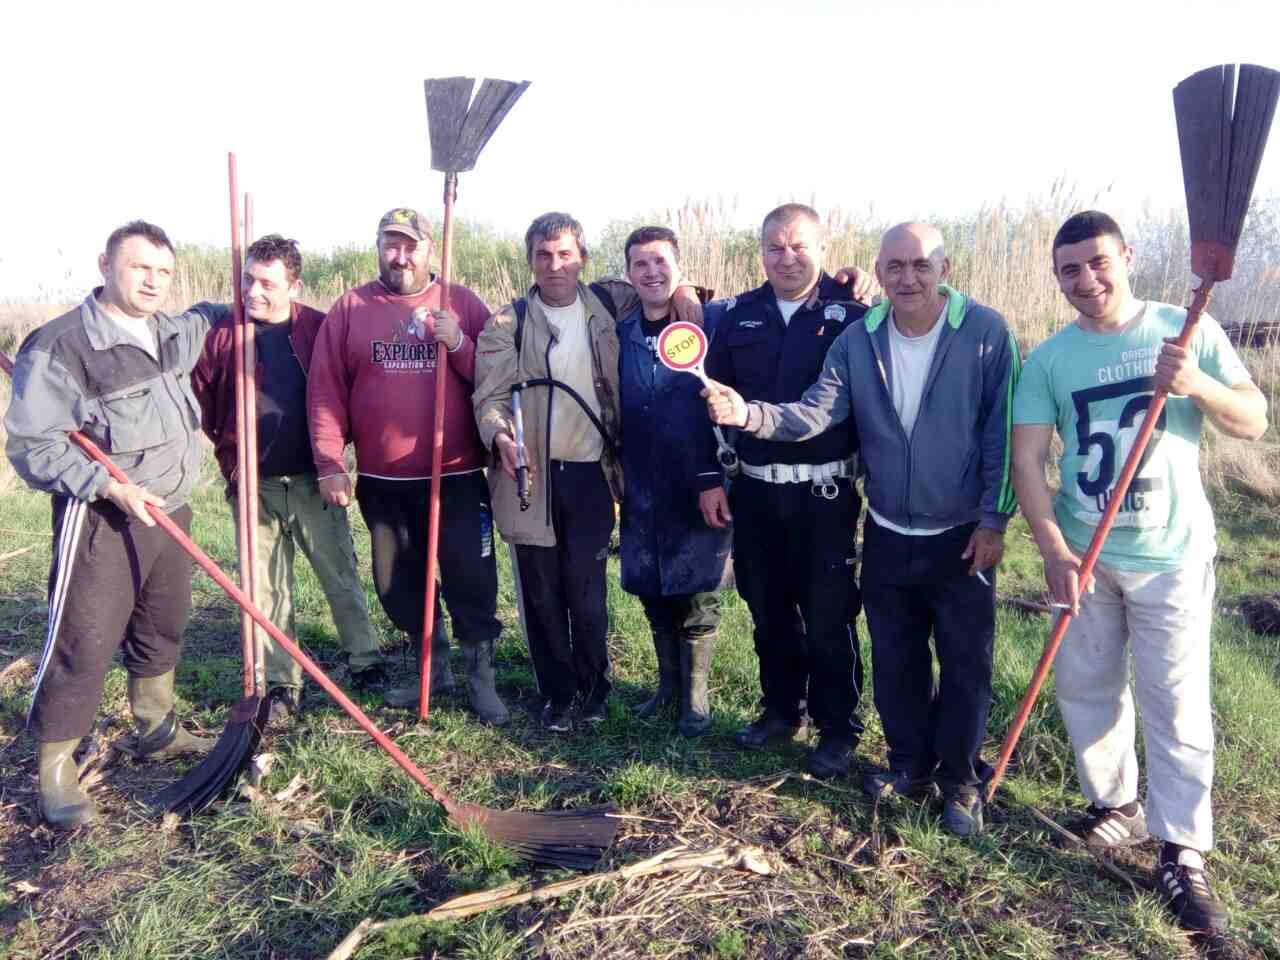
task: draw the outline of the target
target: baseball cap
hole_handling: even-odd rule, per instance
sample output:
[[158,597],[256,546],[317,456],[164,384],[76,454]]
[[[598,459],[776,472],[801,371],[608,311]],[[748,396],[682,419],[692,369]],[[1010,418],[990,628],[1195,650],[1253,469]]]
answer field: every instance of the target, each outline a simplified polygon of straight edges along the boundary
[[429,240],[431,236],[431,230],[430,223],[418,212],[410,208],[399,207],[391,210],[382,216],[378,225],[378,235],[389,232],[403,234],[417,241]]

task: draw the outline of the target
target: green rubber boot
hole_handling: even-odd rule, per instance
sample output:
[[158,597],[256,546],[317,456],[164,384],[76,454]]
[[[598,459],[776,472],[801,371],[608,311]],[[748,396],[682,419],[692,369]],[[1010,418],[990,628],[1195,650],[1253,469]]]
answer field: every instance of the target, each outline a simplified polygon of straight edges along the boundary
[[495,673],[493,661],[494,643],[490,641],[480,643],[462,645],[463,658],[467,668],[467,683],[469,700],[473,709],[483,722],[497,726],[505,724],[509,719],[508,709],[495,689]]
[[717,633],[714,631],[698,635],[685,634],[679,638],[680,714],[677,731],[685,737],[697,737],[706,732],[711,723],[708,688],[708,680]]
[[658,666],[658,683],[654,694],[647,700],[637,706],[634,711],[636,716],[645,719],[655,716],[662,708],[675,702],[675,693],[681,670],[681,666],[678,637],[673,633],[653,631],[653,640]]
[[128,677],[128,695],[137,735],[135,750],[139,757],[150,760],[166,760],[187,754],[204,754],[210,752],[217,739],[194,736],[178,725],[174,708],[174,692],[175,672],[171,671],[155,677]]
[[[432,696],[453,691],[455,683],[449,662],[450,640],[448,631],[443,619],[438,619],[433,633],[430,692]],[[383,692],[384,702],[389,706],[397,708],[416,708],[420,694],[419,686],[422,664],[422,634],[411,634],[408,639],[414,650],[417,666],[412,683],[406,686],[390,688]]]
[[52,826],[65,829],[73,829],[95,820],[97,810],[95,804],[80,787],[77,766],[73,754],[81,738],[38,743],[39,797],[41,817]]

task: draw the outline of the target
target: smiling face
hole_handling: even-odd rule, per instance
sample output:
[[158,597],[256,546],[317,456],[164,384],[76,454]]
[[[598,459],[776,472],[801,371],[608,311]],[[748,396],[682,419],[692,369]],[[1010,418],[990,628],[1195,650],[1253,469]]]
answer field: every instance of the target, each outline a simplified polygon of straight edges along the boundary
[[628,252],[627,278],[636,290],[643,304],[652,310],[665,310],[679,282],[680,274],[675,251],[669,242],[661,240],[653,242],[633,245]]
[[1083,317],[1102,325],[1126,318],[1133,298],[1129,275],[1134,250],[1114,236],[1107,234],[1058,247],[1054,252],[1054,272],[1060,288],[1071,304]]
[[285,263],[278,258],[265,262],[249,259],[242,274],[241,288],[246,313],[253,320],[277,323],[287,321],[291,314],[291,301],[300,291],[300,283],[296,280],[290,281]]
[[156,245],[143,236],[135,235],[124,238],[109,261],[105,253],[99,256],[99,268],[105,283],[100,301],[108,308],[133,318],[147,318],[162,306],[167,296],[172,282],[175,262],[173,253],[165,247]]
[[806,217],[799,216],[787,222],[769,224],[762,234],[762,263],[768,280],[776,296],[786,300],[800,300],[807,296],[819,279],[822,260],[822,237],[819,225]]
[[381,281],[393,294],[410,295],[421,292],[430,282],[429,264],[431,252],[430,239],[418,240],[404,233],[385,229],[378,237],[379,275]]
[[876,276],[897,314],[914,317],[918,314],[935,315],[941,308],[942,297],[937,287],[949,275],[950,265],[944,253],[943,238],[938,230],[926,224],[906,223],[892,228],[883,236],[875,267]]
[[580,248],[572,233],[565,231],[551,238],[538,235],[534,237],[530,257],[530,265],[540,296],[545,303],[552,306],[567,306],[576,300],[578,278],[585,264]]

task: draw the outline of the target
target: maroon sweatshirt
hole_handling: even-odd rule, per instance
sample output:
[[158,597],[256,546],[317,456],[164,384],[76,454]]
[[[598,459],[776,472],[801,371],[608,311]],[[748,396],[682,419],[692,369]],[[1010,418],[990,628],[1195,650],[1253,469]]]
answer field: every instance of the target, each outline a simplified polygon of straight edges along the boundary
[[[441,285],[434,280],[422,293],[409,296],[394,295],[378,280],[346,292],[331,308],[317,336],[308,377],[308,400],[311,442],[319,478],[344,473],[343,450],[348,440],[354,444],[360,474],[393,479],[418,479],[430,477],[438,345],[427,331],[412,321],[417,307],[440,308]],[[474,382],[475,342],[491,312],[482,300],[468,288],[450,284],[450,306],[465,333],[461,347],[448,355],[442,470],[445,475],[479,469],[487,462],[474,420],[471,396]]]

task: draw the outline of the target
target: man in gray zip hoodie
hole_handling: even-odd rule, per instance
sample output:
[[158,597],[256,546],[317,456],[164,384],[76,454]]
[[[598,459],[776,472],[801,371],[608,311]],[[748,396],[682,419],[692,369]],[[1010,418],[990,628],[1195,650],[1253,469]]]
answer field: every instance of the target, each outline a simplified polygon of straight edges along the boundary
[[[74,750],[91,729],[114,652],[122,648],[137,736],[134,753],[154,760],[208,751],[215,741],[188,734],[174,719],[174,675],[191,606],[191,561],[148,515],[148,504],[163,509],[184,532],[191,529],[190,497],[201,467],[200,410],[188,379],[210,325],[226,314],[228,308],[202,303],[173,318],[160,311],[174,274],[174,247],[160,227],[136,220],[111,233],[98,265],[105,281],[77,307],[37,329],[23,343],[16,358],[12,398],[5,420],[6,452],[17,473],[32,487],[52,494],[54,553],[50,571],[48,632],[35,683],[27,728],[38,742],[40,810],[45,820],[58,827],[78,827],[95,817],[94,803],[79,786]],[[80,430],[111,456],[132,482],[120,484],[69,442],[68,432]]]
[[[888,298],[840,336],[828,351],[822,376],[798,401],[786,404],[747,403],[730,388],[714,384],[704,392],[712,419],[770,440],[802,441],[854,416],[869,509],[864,529],[861,588],[872,642],[875,700],[889,747],[889,771],[867,776],[864,786],[870,793],[909,795],[926,791],[935,779],[945,795],[943,825],[962,836],[982,829],[979,786],[989,770],[979,755],[990,707],[994,621],[995,569],[1003,553],[1003,532],[1016,506],[1009,477],[1009,402],[1020,364],[1019,350],[1001,315],[943,284],[950,271],[940,232],[927,224],[903,223],[883,235],[875,270]],[[940,667],[940,683],[934,684],[929,639],[932,633]]]

